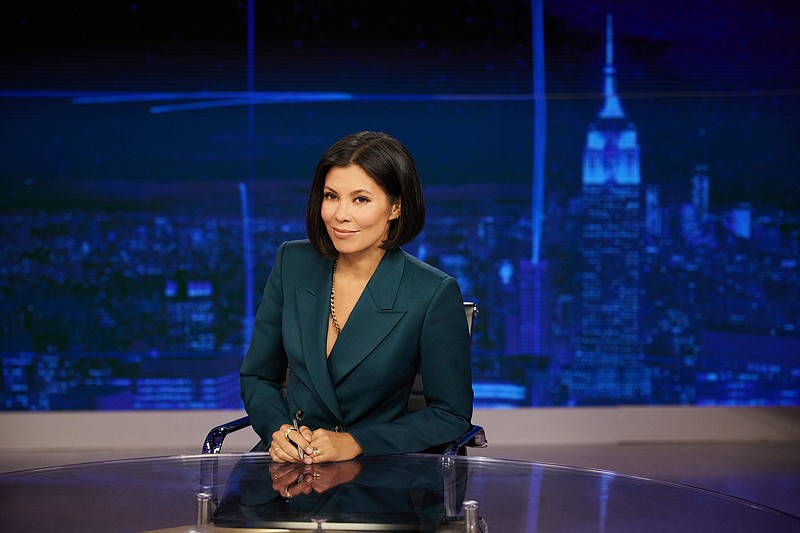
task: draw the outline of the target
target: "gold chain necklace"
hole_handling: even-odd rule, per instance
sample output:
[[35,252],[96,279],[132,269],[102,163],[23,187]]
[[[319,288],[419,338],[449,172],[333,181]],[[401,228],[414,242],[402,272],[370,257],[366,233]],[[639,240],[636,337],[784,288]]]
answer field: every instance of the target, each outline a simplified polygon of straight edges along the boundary
[[330,297],[330,313],[337,335],[340,334],[341,330],[336,316],[335,307],[335,277],[336,269],[338,262],[338,257],[333,264],[332,277],[332,285]]

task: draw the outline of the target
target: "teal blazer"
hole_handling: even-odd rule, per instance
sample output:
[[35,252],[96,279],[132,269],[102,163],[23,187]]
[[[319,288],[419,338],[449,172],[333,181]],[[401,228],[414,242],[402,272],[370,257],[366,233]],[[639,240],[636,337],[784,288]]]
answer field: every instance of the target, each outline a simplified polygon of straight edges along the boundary
[[[304,411],[303,425],[350,433],[358,442],[367,456],[423,452],[457,439],[470,425],[473,398],[469,338],[461,293],[455,279],[400,250],[385,254],[349,317],[330,354],[326,360],[326,342],[333,261],[322,258],[307,240],[284,243],[279,249],[255,319],[253,336],[241,369],[241,389],[244,405],[264,450],[270,444],[272,433],[291,420],[296,411]],[[408,396],[420,364],[427,407],[412,413],[406,413]],[[284,397],[281,391],[288,365],[291,370]]]

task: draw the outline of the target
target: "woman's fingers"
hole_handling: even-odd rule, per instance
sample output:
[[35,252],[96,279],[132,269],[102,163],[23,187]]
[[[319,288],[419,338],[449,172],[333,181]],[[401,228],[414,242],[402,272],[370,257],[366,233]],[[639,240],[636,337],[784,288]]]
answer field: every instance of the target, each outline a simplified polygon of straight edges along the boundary
[[[272,442],[269,449],[270,456],[275,461],[281,461],[299,463],[311,464],[314,451],[311,441],[314,437],[312,430],[305,425],[296,430],[292,425],[285,424],[272,434]],[[302,448],[305,456],[302,459],[298,451],[298,445]]]
[[287,438],[295,447],[300,446],[303,448],[304,452],[311,449],[310,441],[314,435],[308,427],[304,426],[296,430],[289,425],[289,429],[284,432],[284,434]]
[[[306,425],[296,429],[289,424],[285,424],[272,435],[273,439],[269,449],[270,457],[276,462],[304,463],[309,464],[348,460],[360,455],[363,451],[355,439],[347,433],[338,433],[322,429],[312,431]],[[301,447],[304,453],[302,459],[297,447]]]
[[300,443],[303,447],[304,451],[308,454],[311,454],[313,450],[311,444],[313,437],[313,433],[311,429],[306,426],[302,426],[299,430],[300,434],[305,441],[304,443]]
[[336,461],[343,461],[351,459],[359,455],[364,452],[358,443],[350,434],[334,432],[322,429],[319,429],[313,432],[313,437],[311,440],[311,451],[310,455],[314,463],[320,463]]
[[285,424],[272,434],[272,442],[270,446],[269,451],[271,458],[276,461],[295,462],[303,462],[300,458],[297,448],[296,442],[307,443],[302,435],[289,424]]

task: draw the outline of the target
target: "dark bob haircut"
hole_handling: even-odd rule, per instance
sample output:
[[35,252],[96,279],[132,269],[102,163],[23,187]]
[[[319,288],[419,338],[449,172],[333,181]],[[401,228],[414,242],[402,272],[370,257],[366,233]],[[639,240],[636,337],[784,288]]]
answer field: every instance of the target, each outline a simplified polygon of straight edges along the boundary
[[414,162],[408,150],[397,140],[385,133],[364,131],[350,135],[336,142],[324,153],[316,167],[307,205],[306,224],[308,238],[317,251],[328,259],[335,259],[339,254],[329,236],[321,215],[325,181],[330,169],[337,167],[346,167],[353,164],[361,168],[378,183],[391,202],[400,199],[401,210],[398,218],[391,221],[387,238],[381,245],[385,251],[395,250],[414,239],[423,229],[425,221],[425,207],[420,178]]

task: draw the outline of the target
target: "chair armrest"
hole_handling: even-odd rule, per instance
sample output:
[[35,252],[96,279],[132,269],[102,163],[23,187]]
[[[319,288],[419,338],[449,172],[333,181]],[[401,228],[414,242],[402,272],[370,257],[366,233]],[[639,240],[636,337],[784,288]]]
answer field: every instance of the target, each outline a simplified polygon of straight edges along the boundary
[[250,417],[246,416],[218,426],[211,429],[208,434],[203,445],[202,454],[217,454],[221,452],[222,445],[225,438],[228,434],[245,428],[251,425]]
[[444,455],[459,455],[461,450],[465,447],[480,448],[488,447],[488,441],[483,426],[471,425],[471,427],[457,440],[449,445],[444,451]]

